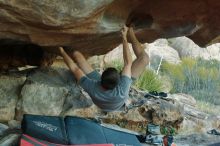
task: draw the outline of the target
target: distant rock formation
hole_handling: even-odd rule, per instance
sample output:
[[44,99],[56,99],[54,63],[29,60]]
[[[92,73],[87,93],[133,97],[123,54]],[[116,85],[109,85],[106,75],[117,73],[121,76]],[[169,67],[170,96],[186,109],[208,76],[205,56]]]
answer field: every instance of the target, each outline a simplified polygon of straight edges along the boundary
[[[146,53],[148,53],[150,59],[150,63],[149,66],[154,69],[157,70],[158,66],[159,68],[160,61],[166,61],[170,63],[177,64],[181,62],[179,55],[179,54],[174,48],[170,47],[168,41],[165,39],[159,39],[155,41],[155,42],[147,44],[147,43],[145,44],[146,50],[145,48]],[[97,58],[96,56],[90,58],[90,62],[97,62],[94,64],[97,64],[102,61],[106,64],[110,64],[115,61],[116,62],[123,63],[123,49],[122,45],[119,46],[105,55],[104,56],[100,56]],[[133,59],[135,59],[136,58],[134,54],[133,55]],[[132,51],[130,43],[129,46]]]
[[173,48],[178,52],[180,57],[182,58],[186,57],[197,58],[201,58],[206,60],[210,60],[214,59],[220,61],[220,43],[214,44],[211,45],[206,47],[207,48],[202,48],[200,47],[191,40],[189,38],[185,37],[179,37],[177,38],[169,39],[169,45]]
[[[176,37],[178,38],[166,39],[159,39],[155,41],[152,43],[147,43],[145,44],[146,48],[145,50],[148,54],[150,59],[150,62],[149,67],[155,70],[156,71],[157,70],[159,66],[161,61],[163,62],[165,61],[169,63],[176,64],[181,63],[181,59],[189,57],[194,59],[199,58],[206,60],[216,60],[220,61],[220,43],[214,44],[211,45],[204,48],[201,48],[190,39],[186,37]],[[90,58],[89,61],[94,64],[100,64],[100,62],[104,63],[105,64],[110,64],[115,62],[118,63],[123,63],[123,50],[122,45],[119,45],[118,47],[104,55],[96,56]],[[135,56],[133,53],[133,58],[134,60]],[[130,43],[129,45],[129,46],[132,51]]]

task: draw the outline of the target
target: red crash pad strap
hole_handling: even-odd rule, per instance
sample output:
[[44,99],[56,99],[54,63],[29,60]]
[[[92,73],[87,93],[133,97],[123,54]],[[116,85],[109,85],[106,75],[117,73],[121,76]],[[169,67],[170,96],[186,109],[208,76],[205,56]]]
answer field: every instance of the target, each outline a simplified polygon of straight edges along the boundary
[[114,146],[114,144],[92,144],[76,145],[63,145],[51,143],[41,140],[37,139],[27,135],[23,134],[21,139],[20,142],[20,146]]

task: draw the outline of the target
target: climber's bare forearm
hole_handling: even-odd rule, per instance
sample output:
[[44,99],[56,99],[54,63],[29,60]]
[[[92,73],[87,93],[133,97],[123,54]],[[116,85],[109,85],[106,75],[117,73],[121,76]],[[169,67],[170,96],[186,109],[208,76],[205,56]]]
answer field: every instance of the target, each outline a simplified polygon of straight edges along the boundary
[[123,36],[123,53],[124,65],[131,65],[132,63],[132,57],[131,52],[128,45],[127,39]]
[[122,35],[123,51],[124,67],[122,71],[122,75],[127,75],[125,76],[131,77],[131,72],[132,60],[132,56],[128,45],[127,38],[127,34],[128,28],[125,26],[124,25],[122,32],[121,30]]

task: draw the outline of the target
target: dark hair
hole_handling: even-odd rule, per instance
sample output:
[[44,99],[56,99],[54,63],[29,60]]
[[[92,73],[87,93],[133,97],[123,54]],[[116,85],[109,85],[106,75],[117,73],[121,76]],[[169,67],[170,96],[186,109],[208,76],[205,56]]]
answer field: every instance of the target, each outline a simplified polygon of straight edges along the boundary
[[102,72],[101,81],[101,85],[106,89],[110,90],[114,89],[117,85],[119,81],[120,76],[118,72],[115,68],[110,67],[110,68],[105,69],[103,73]]

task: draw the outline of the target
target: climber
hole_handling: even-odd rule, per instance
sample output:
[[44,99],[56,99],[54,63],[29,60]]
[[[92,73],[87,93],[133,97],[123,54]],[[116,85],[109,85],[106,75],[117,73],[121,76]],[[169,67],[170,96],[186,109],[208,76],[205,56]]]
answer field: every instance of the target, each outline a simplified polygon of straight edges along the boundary
[[[66,53],[62,47],[59,47],[60,52],[63,57],[65,62],[69,68],[76,78],[79,84],[91,97],[94,103],[95,104],[104,111],[107,112],[111,111],[120,110],[125,106],[125,103],[129,96],[128,94],[133,79],[136,79],[142,73],[149,62],[148,56],[145,52],[144,47],[137,39],[135,35],[132,27],[128,28],[129,27],[124,26],[121,32],[122,35],[123,51],[124,66],[120,74],[115,68],[107,68],[101,75],[95,70],[91,66],[86,60],[84,56],[78,51],[74,51],[71,57]],[[132,62],[132,56],[128,45],[127,36],[127,32],[135,54],[137,58]]]

